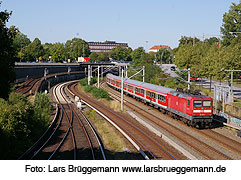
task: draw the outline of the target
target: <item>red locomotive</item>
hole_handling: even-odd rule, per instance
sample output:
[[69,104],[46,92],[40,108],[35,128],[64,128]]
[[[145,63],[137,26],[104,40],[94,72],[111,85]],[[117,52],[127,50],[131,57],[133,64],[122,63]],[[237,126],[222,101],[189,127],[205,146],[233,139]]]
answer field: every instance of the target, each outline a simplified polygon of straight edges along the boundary
[[[138,99],[144,103],[153,105],[154,107],[159,109],[164,113],[170,114],[174,117],[183,121],[187,124],[192,126],[201,128],[206,127],[210,127],[212,122],[213,113],[212,108],[212,98],[202,95],[199,93],[189,93],[178,90],[176,90],[169,88],[152,84],[129,79],[124,79],[124,84],[123,89],[125,94],[127,94],[132,97]],[[112,87],[118,90],[122,89],[121,88],[121,78],[112,74],[107,74],[106,79],[107,84]]]

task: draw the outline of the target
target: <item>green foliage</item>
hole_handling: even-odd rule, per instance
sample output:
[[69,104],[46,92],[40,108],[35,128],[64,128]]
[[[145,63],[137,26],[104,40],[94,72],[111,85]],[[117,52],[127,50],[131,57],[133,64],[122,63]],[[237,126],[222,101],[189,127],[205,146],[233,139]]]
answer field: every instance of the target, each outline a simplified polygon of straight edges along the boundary
[[132,50],[131,56],[132,60],[134,63],[134,64],[138,65],[142,64],[141,59],[142,57],[145,53],[145,51],[143,47],[140,47],[138,48],[133,51]]
[[96,83],[96,81],[97,83],[96,78],[92,78],[90,83],[91,85],[88,85],[88,78],[85,78],[80,80],[80,85],[83,86],[84,86],[84,91],[88,93],[92,93],[93,96],[98,99],[100,98],[104,98],[108,100],[110,99],[109,95],[107,91],[101,88],[98,88],[94,86],[90,86],[92,85]]
[[99,60],[99,56],[96,52],[92,52],[89,57],[90,57],[93,62],[97,62],[101,60]]
[[[88,78],[84,78],[80,80],[80,85],[83,86],[87,86],[88,84]],[[97,81],[97,79],[95,78],[91,78],[90,83],[90,85],[92,85],[96,83]]]
[[50,104],[48,95],[43,94],[37,94],[34,105],[31,104],[26,97],[20,94],[15,94],[11,93],[9,97],[8,101],[0,99],[0,153],[0,159],[15,159],[21,154],[30,146],[31,146],[47,127],[50,120]]
[[106,98],[104,99],[110,100],[110,99],[109,95],[107,91],[101,88],[94,87],[91,92],[94,97],[98,99],[102,98]]
[[35,98],[34,105],[34,114],[33,119],[31,124],[32,134],[32,138],[34,139],[38,137],[47,127],[49,125],[51,112],[51,107],[50,98],[48,94],[42,93],[37,93]]
[[35,38],[34,41],[27,46],[22,49],[22,59],[24,59],[24,61],[30,61],[30,62],[32,61],[39,60],[40,57],[44,56],[44,49],[42,45],[40,40],[37,38]]
[[[27,146],[30,144],[30,135],[31,129],[30,131],[29,125],[31,122],[33,111],[33,109],[31,105],[28,101],[23,95],[17,94],[11,94],[9,98],[9,101],[6,101],[2,100],[0,104],[0,128],[2,133],[4,137],[3,141],[0,141],[1,145],[2,146],[8,149],[4,149],[1,148],[1,159],[12,158],[22,152],[25,148]],[[7,152],[3,152],[6,151],[7,150]]]
[[92,94],[95,98],[100,99],[100,98],[104,98],[108,100],[110,99],[109,95],[107,91],[101,88],[98,88],[94,86],[90,86],[88,85],[84,87],[84,91]]
[[86,85],[84,89],[84,91],[89,93],[92,92],[92,91],[94,87],[89,85]]
[[194,45],[195,44],[198,42],[200,42],[200,39],[199,39],[195,37],[194,38],[192,37],[182,36],[180,40],[179,41],[179,45],[183,45],[190,44]]
[[51,57],[52,61],[55,62],[62,62],[64,60],[65,56],[65,49],[63,44],[61,43],[56,43],[52,45],[50,49]]
[[[239,33],[235,33],[236,32],[241,32],[241,0],[238,4],[232,3],[228,12],[226,12],[223,16],[223,24],[221,28],[221,31],[223,35],[223,45],[230,45],[232,40],[236,37],[241,37],[241,34]],[[233,33],[231,32],[235,32]]]
[[115,60],[119,60],[130,61],[131,59],[131,55],[130,55],[132,51],[132,50],[133,49],[124,47],[118,46],[114,48],[113,48],[110,53],[110,57]]
[[29,38],[28,39],[27,35],[25,35],[22,33],[18,31],[18,32],[13,41],[13,43],[14,47],[17,52],[17,55],[18,61],[24,61],[24,59],[23,48],[24,48],[30,44],[31,42]]
[[73,38],[72,40],[68,40],[65,44],[65,49],[67,54],[67,58],[76,59],[79,57],[83,56],[84,57],[88,57],[90,54],[90,50],[87,42],[79,38]]
[[[15,77],[14,68],[14,62],[16,59],[16,49],[15,49],[13,41],[16,35],[17,29],[14,27],[7,28],[6,24],[8,21],[11,14],[5,10],[6,11],[0,12],[0,70],[1,74],[0,79],[0,98],[6,98],[7,100],[10,89],[10,83],[14,82]],[[0,2],[0,7],[1,5],[1,0]]]
[[87,86],[88,84],[88,78],[84,78],[80,80],[80,85],[83,86]]
[[170,50],[164,49],[166,48],[162,48],[156,53],[156,57],[157,61],[161,63],[162,64],[166,64],[171,63],[171,62],[173,58],[171,54]]

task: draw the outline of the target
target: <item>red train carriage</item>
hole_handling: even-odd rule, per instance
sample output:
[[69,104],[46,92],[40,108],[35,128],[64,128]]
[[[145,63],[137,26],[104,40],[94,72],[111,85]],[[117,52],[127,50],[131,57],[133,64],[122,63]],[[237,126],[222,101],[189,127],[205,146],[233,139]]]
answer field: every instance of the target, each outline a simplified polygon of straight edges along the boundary
[[[211,125],[212,119],[212,98],[202,95],[187,94],[187,93],[176,91],[170,88],[164,87],[129,79],[124,79],[124,87],[123,89],[125,93],[134,98],[138,99],[143,102],[150,104],[159,109],[163,112],[168,112],[174,116],[182,120],[189,125],[201,127],[206,127]],[[118,90],[122,89],[121,88],[121,77],[110,74],[107,74],[107,79],[106,81],[109,86],[113,87]]]
[[[157,108],[159,108],[163,110],[167,108],[167,102],[168,104],[167,97],[167,93],[173,89],[165,87],[155,85],[134,80],[128,79],[124,79],[124,84],[123,88],[124,92],[125,93],[134,98],[138,99],[143,102],[151,104]],[[107,79],[106,81],[108,85],[113,87],[118,90],[122,89],[121,88],[121,77],[110,74],[107,74]],[[116,83],[111,83],[114,81]]]

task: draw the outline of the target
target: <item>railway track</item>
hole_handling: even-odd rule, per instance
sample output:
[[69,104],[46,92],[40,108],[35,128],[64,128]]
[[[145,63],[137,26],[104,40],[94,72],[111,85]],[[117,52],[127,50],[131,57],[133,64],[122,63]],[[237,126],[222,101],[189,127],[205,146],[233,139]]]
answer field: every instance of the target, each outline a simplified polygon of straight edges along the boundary
[[30,79],[22,84],[20,84],[22,85],[13,92],[16,93],[21,93],[25,95],[26,96],[32,95],[36,93],[35,92],[37,88],[37,87],[39,84],[40,78],[32,78]]
[[70,91],[74,94],[80,97],[83,101],[87,102],[97,109],[97,110],[102,112],[104,115],[110,119],[123,131],[136,143],[142,152],[144,152],[144,157],[147,159],[186,159],[182,154],[178,152],[152,133],[144,127],[135,121],[129,119],[133,119],[129,116],[123,116],[123,114],[119,114],[109,109],[109,108],[87,96],[83,96],[78,90],[77,88],[77,84],[76,83],[70,86]]
[[[142,108],[138,107],[127,98],[125,98],[125,105],[129,108],[136,112],[153,124],[154,126],[159,127],[163,130],[169,135],[173,136],[187,146],[186,148],[191,149],[194,153],[198,153],[199,154],[205,159],[233,159],[233,158],[217,149],[214,147],[203,141],[202,141],[186,132],[186,131],[176,127],[169,123],[168,123],[159,117],[153,115],[148,112],[146,112],[145,108]],[[233,141],[227,139],[226,137],[226,141],[225,146],[230,148],[230,149],[234,150],[238,153],[240,153],[240,148],[236,147],[240,147],[240,143]],[[196,129],[188,127],[191,131],[195,131],[196,133],[200,133],[211,138],[216,141],[218,141],[219,137],[214,137],[218,134],[216,134],[210,130],[208,132],[204,131],[200,131]],[[114,90],[108,87],[108,91],[111,91],[111,94],[114,94],[115,97],[118,96],[117,100],[119,100],[120,95]],[[218,142],[220,143],[222,142],[221,141]],[[224,144],[224,142],[223,141],[222,144]],[[107,88],[106,85],[105,88]]]
[[77,109],[71,103],[68,97],[64,91],[64,87],[66,86],[66,83],[56,85],[53,89],[53,93],[56,100],[58,104],[58,118],[56,115],[56,120],[51,127],[41,137],[35,144],[18,159],[75,159],[87,159],[91,160],[100,159],[106,159],[104,151],[102,145],[101,141],[96,133],[93,129],[91,130],[92,127],[87,127],[87,125],[91,126],[86,117]]

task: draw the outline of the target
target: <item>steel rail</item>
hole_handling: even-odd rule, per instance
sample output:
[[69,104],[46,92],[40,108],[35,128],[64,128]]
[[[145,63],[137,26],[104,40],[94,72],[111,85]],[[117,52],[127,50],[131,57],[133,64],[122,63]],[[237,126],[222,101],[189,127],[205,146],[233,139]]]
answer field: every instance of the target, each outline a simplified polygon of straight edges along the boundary
[[[123,121],[127,123],[142,134],[158,146],[160,147],[160,149],[164,150],[167,154],[174,159],[177,159],[167,151],[165,151],[163,147],[152,138],[144,132],[131,123],[120,116],[114,112],[111,111],[107,108],[103,107],[104,109],[110,113],[114,114],[119,118],[123,120]],[[128,132],[134,139],[146,149],[154,158],[155,159],[157,158],[149,151],[151,150],[148,150],[149,149],[142,144],[144,143],[142,143],[131,134],[133,133]],[[117,124],[123,128],[121,125],[116,122]]]
[[25,153],[21,155],[18,159],[19,160],[21,159],[32,151],[33,151],[33,150],[40,142],[49,131],[52,127],[54,123],[56,120],[57,116],[59,113],[59,107],[56,103],[56,112],[54,117],[51,123],[46,130],[34,144],[26,151],[25,152]]
[[[66,112],[64,108],[63,109],[63,105],[60,102],[59,98],[58,98],[56,90],[59,86],[60,92],[60,94],[63,96],[61,93],[62,85],[60,84],[58,84],[55,89],[55,92],[54,92],[56,95],[55,97],[59,104],[60,104],[63,111],[67,118],[67,120],[69,124],[68,130],[67,131],[61,141],[57,147],[53,152],[48,159],[49,161],[52,158],[61,146],[67,137],[70,131],[72,132],[72,128],[71,124],[73,116],[71,114],[71,120],[70,122],[69,117]],[[76,148],[75,143],[73,143],[74,149],[74,159],[76,159]],[[75,142],[74,140],[73,142]],[[73,136],[72,137],[73,139]]]
[[[93,127],[93,126],[80,109],[79,111],[83,118],[87,123],[91,130],[94,135],[100,149],[103,159],[106,160],[106,156],[105,155],[103,146],[99,137],[97,134],[97,133]],[[93,148],[92,142],[88,133],[80,118],[75,111],[73,111],[81,124],[82,124],[82,128],[83,127],[85,132],[88,137],[89,138],[87,138],[90,143],[91,143],[91,148],[92,146],[91,150],[93,154],[93,159],[95,159]],[[65,84],[69,84],[66,87],[66,88],[68,92],[69,93],[74,97],[76,96],[70,91],[69,86],[72,83],[76,81],[72,81],[67,83]],[[70,98],[69,96],[70,100],[73,100]],[[66,95],[67,97],[67,94]]]

